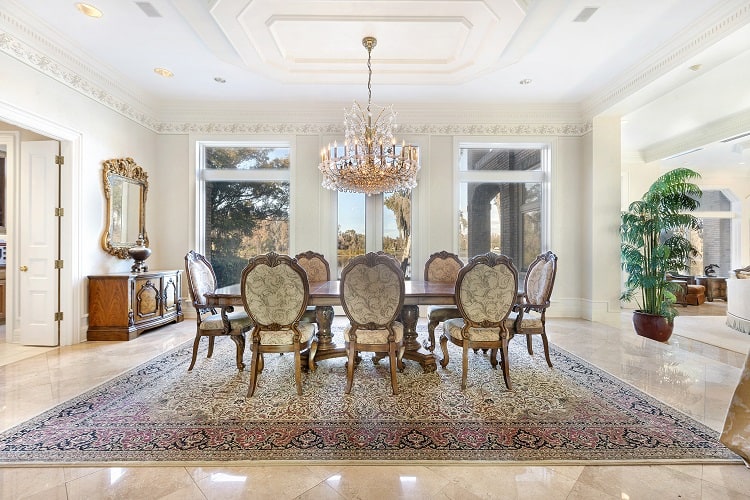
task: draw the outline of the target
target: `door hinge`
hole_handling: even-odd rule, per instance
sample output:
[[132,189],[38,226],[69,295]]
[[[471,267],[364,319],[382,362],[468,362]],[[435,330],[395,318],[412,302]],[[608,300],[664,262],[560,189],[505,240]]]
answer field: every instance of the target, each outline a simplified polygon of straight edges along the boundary
[[55,312],[54,317],[54,321],[62,321],[63,319],[63,312]]
[[62,260],[55,260],[54,263],[54,269],[63,269],[64,263],[64,261]]
[[64,156],[62,155],[56,155],[55,158],[55,163],[58,165],[63,165],[64,163]]
[[64,216],[64,208],[62,207],[56,207],[55,210],[55,216],[60,217]]

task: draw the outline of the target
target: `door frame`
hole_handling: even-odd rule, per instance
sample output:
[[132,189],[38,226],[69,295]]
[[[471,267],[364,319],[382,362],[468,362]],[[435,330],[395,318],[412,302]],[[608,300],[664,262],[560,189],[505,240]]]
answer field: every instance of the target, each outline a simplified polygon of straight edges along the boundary
[[[80,250],[81,246],[81,201],[82,165],[81,152],[82,134],[76,131],[0,101],[0,120],[61,142],[62,153],[65,159],[61,179],[61,206],[65,209],[61,222],[61,258],[64,262],[60,275],[60,309],[63,314],[63,320],[60,324],[60,345],[72,345],[86,340],[82,314],[85,291],[84,282],[81,276]],[[13,159],[6,159],[6,196],[8,254],[6,269],[7,293],[6,340],[18,342],[18,321],[15,308],[19,265],[18,252],[11,251],[18,242],[23,221],[17,220],[20,200],[18,195],[21,133],[17,132],[3,135],[7,142],[8,156]]]

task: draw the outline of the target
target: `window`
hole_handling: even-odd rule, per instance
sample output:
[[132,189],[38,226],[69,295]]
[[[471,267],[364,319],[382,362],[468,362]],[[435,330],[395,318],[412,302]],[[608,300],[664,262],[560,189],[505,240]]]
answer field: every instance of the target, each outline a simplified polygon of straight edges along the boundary
[[509,256],[521,272],[525,272],[529,265],[547,244],[544,240],[546,220],[544,216],[545,174],[546,149],[539,145],[509,145],[463,144],[459,146],[458,176],[459,180],[459,256],[466,262],[473,256],[491,251]]
[[705,267],[713,263],[720,266],[715,275],[727,276],[732,267],[731,261],[732,237],[732,223],[734,215],[732,211],[732,203],[725,193],[719,190],[704,190],[700,202],[700,206],[694,214],[702,220],[702,229],[689,235],[692,243],[699,250],[699,256],[690,264],[690,275],[703,275]]
[[204,253],[214,268],[219,287],[238,282],[242,271],[250,257],[271,251],[289,253],[290,159],[290,148],[288,144],[272,143],[207,143],[199,143],[200,189],[201,234],[203,242]]
[[411,257],[412,197],[410,191],[397,191],[378,195],[367,196],[361,193],[338,192],[338,208],[337,275],[340,276],[341,270],[352,257],[363,254],[368,251],[382,251],[394,256],[399,262],[407,280],[411,275]]
[[[395,257],[401,265],[407,280],[411,278],[411,259],[412,195],[410,191],[397,191],[368,196],[361,193],[339,192],[337,201],[338,211],[337,254],[337,277],[341,274],[342,269],[352,257],[372,251],[383,251]],[[343,156],[344,151],[343,146],[339,146],[338,154]],[[400,153],[402,147],[396,144],[396,154]]]

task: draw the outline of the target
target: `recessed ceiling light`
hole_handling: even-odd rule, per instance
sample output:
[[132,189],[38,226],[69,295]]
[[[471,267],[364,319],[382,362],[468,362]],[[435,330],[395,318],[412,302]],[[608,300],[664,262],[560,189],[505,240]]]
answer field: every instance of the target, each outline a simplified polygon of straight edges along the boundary
[[702,65],[700,64],[696,64],[689,66],[689,68],[692,71],[698,71],[701,69]]
[[89,4],[79,2],[75,4],[76,8],[82,13],[87,16],[94,18],[100,18],[104,15],[100,10],[93,6]]
[[154,68],[154,72],[161,76],[166,78],[170,78],[174,76],[173,72],[167,69],[163,68]]
[[519,81],[519,84],[522,85],[528,85],[532,83],[532,80],[527,78]]
[[214,81],[218,83],[226,83],[226,79],[225,79],[221,77],[217,76],[218,77],[214,77]]

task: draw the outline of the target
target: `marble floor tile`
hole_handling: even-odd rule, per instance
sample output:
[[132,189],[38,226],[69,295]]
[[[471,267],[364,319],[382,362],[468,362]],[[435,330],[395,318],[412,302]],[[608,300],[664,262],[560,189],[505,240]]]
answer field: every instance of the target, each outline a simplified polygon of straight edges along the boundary
[[[244,464],[224,464],[220,466],[156,466],[141,464],[135,467],[4,467],[0,463],[0,499],[157,498],[190,499],[230,498],[311,499],[373,499],[408,498],[453,499],[496,498],[638,499],[642,498],[750,499],[750,470],[740,464],[623,466],[567,465],[542,466],[457,464],[403,465],[363,465],[339,464],[248,466]],[[719,431],[745,359],[733,337],[728,348],[695,340],[703,338],[715,343],[725,332],[720,322],[681,317],[674,335],[668,343],[657,343],[634,335],[629,313],[623,313],[619,326],[606,325],[577,319],[549,318],[547,327],[551,343],[590,362]],[[189,321],[156,329],[129,342],[88,342],[72,346],[26,351],[0,340],[0,430],[13,426],[195,337],[195,322]],[[535,347],[535,357],[543,352]]]

